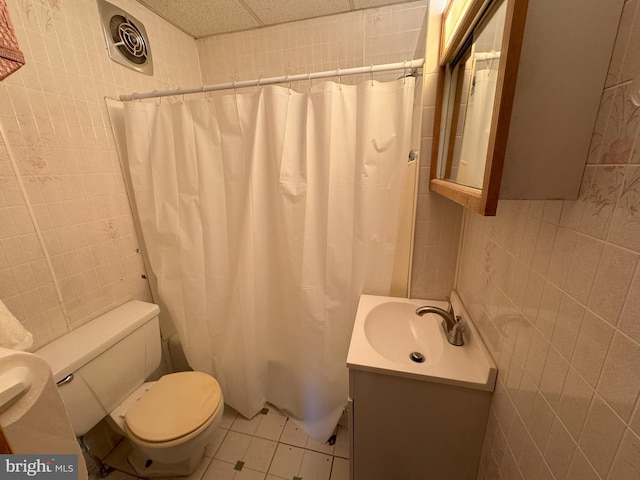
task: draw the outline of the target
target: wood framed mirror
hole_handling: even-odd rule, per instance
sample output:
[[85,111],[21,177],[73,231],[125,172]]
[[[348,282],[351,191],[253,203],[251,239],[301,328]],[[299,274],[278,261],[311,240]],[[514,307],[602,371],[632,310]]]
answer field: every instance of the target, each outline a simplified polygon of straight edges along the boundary
[[443,29],[433,139],[430,188],[450,199],[485,215],[495,215],[504,160],[527,8],[527,0],[469,0],[460,8],[461,0],[449,5],[443,16]]
[[545,1],[509,0],[453,0],[444,15],[438,87],[433,135],[430,189],[483,215],[495,215],[498,199],[527,200],[576,200],[579,191],[621,15],[624,0],[591,3],[587,9],[582,0]]

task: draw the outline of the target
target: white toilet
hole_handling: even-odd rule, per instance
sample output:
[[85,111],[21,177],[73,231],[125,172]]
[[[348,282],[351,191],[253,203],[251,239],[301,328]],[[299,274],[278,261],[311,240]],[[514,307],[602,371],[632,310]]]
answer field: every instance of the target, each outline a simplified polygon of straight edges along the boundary
[[198,372],[183,372],[165,375],[156,382],[144,382],[160,366],[161,350],[157,305],[136,301],[131,301],[99,317],[58,339],[36,352],[50,363],[71,420],[76,436],[83,436],[105,416],[116,430],[130,440],[134,450],[127,460],[140,476],[181,476],[191,474],[197,467],[222,416],[224,405],[223,396],[218,382],[211,376]]

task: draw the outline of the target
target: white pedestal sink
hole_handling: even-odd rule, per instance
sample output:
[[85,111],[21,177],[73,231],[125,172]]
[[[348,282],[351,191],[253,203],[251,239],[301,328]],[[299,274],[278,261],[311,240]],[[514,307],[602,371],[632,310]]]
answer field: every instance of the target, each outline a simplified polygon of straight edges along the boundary
[[[440,316],[430,313],[421,317],[415,314],[416,307],[430,305],[446,308],[446,302],[362,295],[356,316],[347,361],[350,383],[351,480],[427,479],[432,480],[475,480],[491,399],[498,369],[454,292],[452,302],[456,315],[462,316],[465,327],[464,346],[453,346],[447,342]],[[418,351],[425,360],[419,364],[409,355]]]

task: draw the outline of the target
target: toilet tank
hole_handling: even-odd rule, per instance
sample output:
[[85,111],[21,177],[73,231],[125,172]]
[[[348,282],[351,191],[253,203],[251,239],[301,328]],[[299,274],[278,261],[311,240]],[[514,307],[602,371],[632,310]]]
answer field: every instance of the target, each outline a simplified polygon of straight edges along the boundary
[[161,359],[161,344],[158,317],[159,309],[157,305],[139,301],[130,301],[76,329],[35,352],[49,362],[71,420],[76,436],[84,435],[140,385],[159,367]]

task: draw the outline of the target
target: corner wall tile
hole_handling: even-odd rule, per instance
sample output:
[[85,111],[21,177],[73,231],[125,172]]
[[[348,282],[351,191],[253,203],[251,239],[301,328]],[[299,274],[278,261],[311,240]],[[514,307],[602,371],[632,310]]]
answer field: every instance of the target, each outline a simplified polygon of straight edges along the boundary
[[510,429],[508,436],[508,442],[511,449],[515,458],[519,458],[522,451],[527,434],[527,430],[525,425],[521,419],[518,415],[516,415]]
[[542,376],[548,350],[549,350],[549,342],[539,332],[536,328],[533,334],[529,349],[525,366],[525,370],[538,387]]
[[627,429],[609,475],[607,478],[611,480],[624,480],[640,477],[640,438],[629,429]]
[[558,226],[545,222],[541,222],[532,261],[532,269],[543,275],[547,273]]
[[636,433],[636,435],[640,436],[640,400],[639,400],[636,405],[635,411],[629,424],[630,428]]
[[559,287],[563,289],[567,278],[573,254],[577,240],[577,233],[573,230],[566,228],[559,228],[556,235],[554,245],[551,254],[550,263],[547,272],[547,279]]
[[579,448],[574,455],[567,477],[567,480],[600,480],[600,478],[587,459]]
[[[624,6],[630,8],[631,12],[635,3],[635,12],[633,21],[633,25],[628,33],[628,43],[626,52],[622,62],[622,67],[618,81],[621,83],[632,80],[634,76],[638,74],[640,61],[640,8],[637,0],[631,0]],[[623,20],[632,13],[623,12]],[[628,32],[621,32],[620,36],[625,37]]]
[[520,457],[518,460],[521,472],[525,480],[534,480],[541,464],[542,458],[532,439],[528,434],[525,439],[525,443]]
[[518,411],[528,428],[530,428],[530,424],[532,420],[531,416],[537,395],[537,388],[535,383],[525,371],[522,376],[522,380],[515,400],[516,407]]
[[542,461],[536,477],[536,480],[555,480],[555,478],[551,472],[551,471],[545,462],[546,461]]
[[572,364],[581,375],[595,388],[597,383],[615,330],[607,323],[596,315],[589,311],[587,311],[583,319],[581,329],[579,334],[571,361]]
[[640,377],[636,374],[640,363],[640,346],[621,333],[616,333],[604,366],[601,378],[597,387],[598,392],[616,412],[624,420],[628,422],[630,418],[640,390]]
[[554,410],[558,407],[565,380],[569,367],[568,363],[552,346],[549,350],[540,384],[540,390]]
[[557,417],[554,420],[544,452],[544,456],[555,479],[565,478],[568,471],[577,445],[569,433],[562,424]]
[[503,477],[516,479],[520,474],[518,468],[517,463],[513,454],[508,447],[504,456],[501,464],[499,468],[502,473]]
[[638,343],[640,343],[640,267],[636,267],[636,269],[625,304],[622,311],[618,327]]
[[588,196],[584,215],[580,229],[581,232],[594,237],[602,239],[606,238],[608,234],[612,218],[612,214],[621,192],[624,180],[625,167],[619,166],[608,166],[598,167],[598,173],[594,177]]
[[563,206],[560,221],[560,226],[574,230],[579,230],[583,219],[588,197],[593,179],[596,172],[596,167],[587,164],[584,171],[582,181],[579,192],[578,199],[574,201],[571,200],[563,201]]
[[586,417],[594,394],[594,389],[572,368],[570,367],[562,393],[558,410],[558,416],[575,439],[579,438]]
[[552,337],[552,343],[566,360],[570,360],[572,356],[575,345],[581,326],[583,317],[585,312],[585,308],[569,296],[565,294],[562,299]]
[[602,140],[599,163],[610,165],[613,164],[625,164],[629,163],[638,129],[638,125],[640,122],[640,116],[638,116],[638,107],[631,101],[629,93],[630,84],[623,84],[612,89],[613,96],[605,131]]
[[638,262],[638,255],[611,245],[606,245],[604,249],[596,275],[592,292],[588,305],[594,312],[613,325],[617,325],[620,313],[627,295],[634,271]]
[[527,288],[524,300],[523,311],[527,318],[533,322],[535,322],[537,318],[543,291],[544,289],[544,278],[535,272],[531,271],[527,285]]
[[621,441],[625,428],[624,424],[611,409],[602,398],[596,395],[593,401],[589,412],[585,420],[585,426],[580,436],[579,443],[582,450],[588,457],[590,462],[601,477],[605,477],[608,473],[619,445]]
[[[640,210],[637,206],[640,202],[640,166],[629,166],[625,168],[624,180],[620,196],[614,210],[608,237],[609,241],[616,244],[630,249],[636,252],[640,252],[640,235],[637,234],[640,229]],[[636,139],[636,148],[640,148],[640,140]]]
[[537,219],[532,217],[528,217],[525,225],[519,257],[522,262],[529,266],[531,265],[535,252],[535,246],[540,226],[540,221]]
[[555,416],[553,411],[548,404],[541,393],[538,392],[531,415],[531,423],[529,426],[529,430],[534,441],[539,450],[543,452],[547,442]]
[[617,85],[621,83],[621,76],[622,64],[630,42],[630,37],[634,19],[634,12],[636,12],[638,3],[636,0],[627,1],[623,9],[623,13],[619,27],[606,80],[605,88]]
[[545,337],[546,339],[550,340],[554,331],[559,309],[563,296],[562,291],[554,286],[550,283],[546,282],[543,289],[540,305],[536,322],[536,326]]
[[582,235],[577,238],[574,254],[569,270],[565,286],[566,292],[585,305],[589,296],[600,258],[603,248],[603,244],[595,239]]

